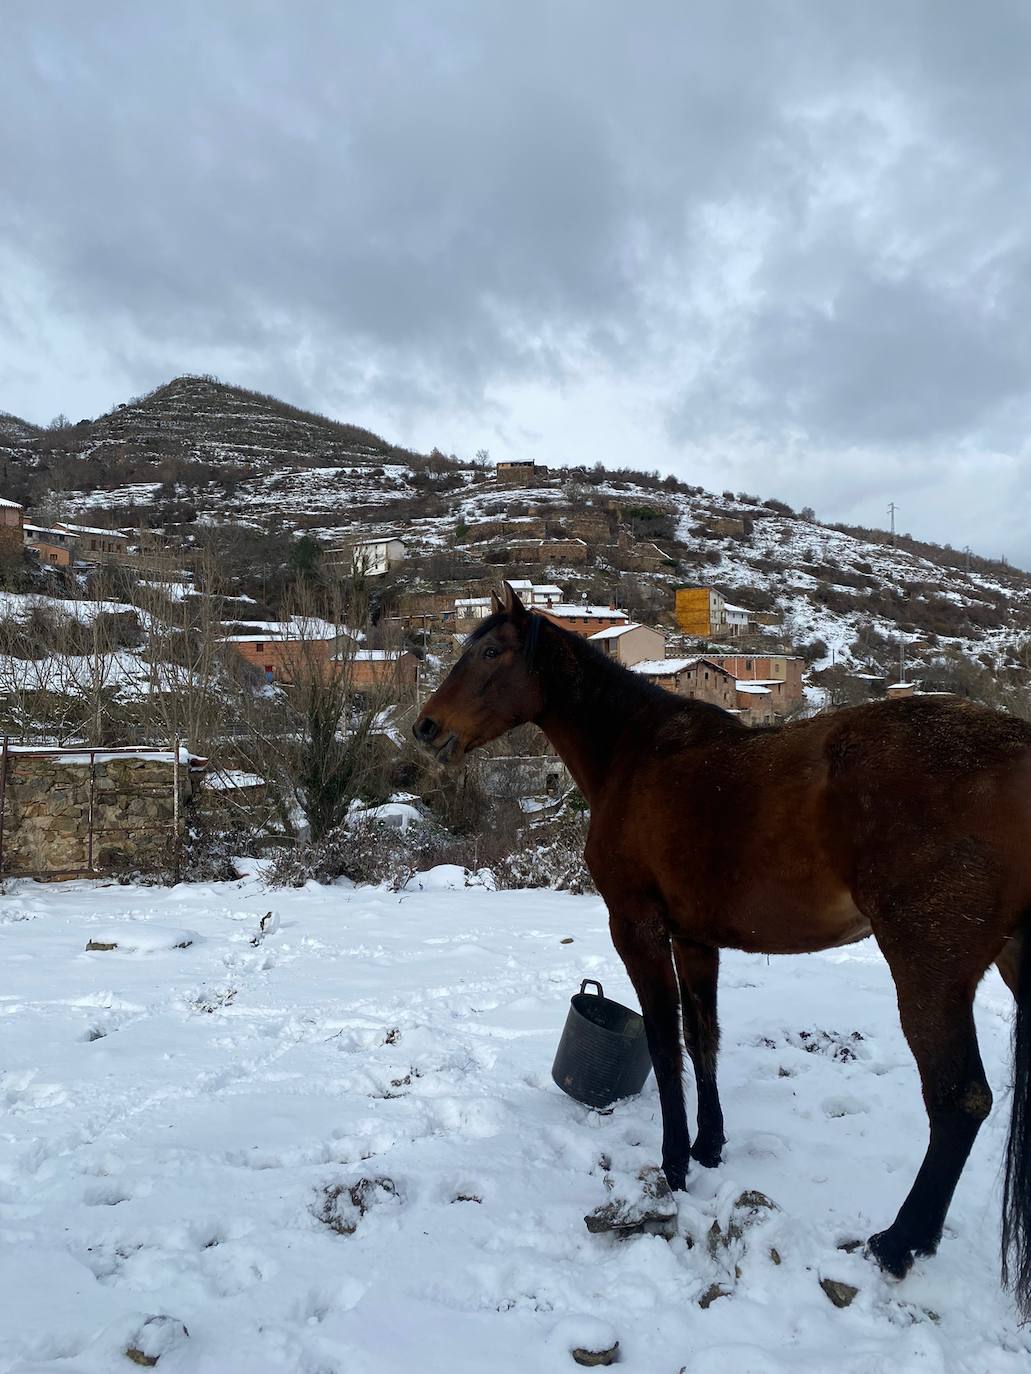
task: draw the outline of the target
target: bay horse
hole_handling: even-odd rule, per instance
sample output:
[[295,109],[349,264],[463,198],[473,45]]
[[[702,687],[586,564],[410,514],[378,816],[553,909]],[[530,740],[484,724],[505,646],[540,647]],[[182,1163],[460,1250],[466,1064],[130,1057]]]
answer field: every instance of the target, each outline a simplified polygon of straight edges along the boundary
[[[972,1007],[976,986],[994,961],[1015,998],[1013,1101],[1003,1188],[1002,1269],[1025,1318],[1031,1315],[1031,939],[1031,724],[945,695],[872,703],[781,726],[748,729],[729,711],[666,691],[611,660],[583,638],[526,609],[508,583],[443,683],[427,701],[413,727],[416,739],[443,764],[457,765],[471,750],[528,721],[538,725],[567,766],[591,809],[585,860],[609,912],[611,936],[640,1000],[661,1105],[663,1169],[673,1190],[684,1188],[690,1156],[704,1166],[718,1166],[726,1137],[717,1086],[717,979],[720,948],[770,954],[821,951],[874,935],[894,978],[902,1027],[918,1068],[929,1125],[929,1146],[910,1191],[891,1226],[868,1239],[868,1251],[885,1272],[902,1279],[918,1256],[935,1253],[955,1187],[992,1098],[978,1049]],[[697,1090],[697,1134],[692,1147],[683,1094],[681,1034],[693,1065]]]

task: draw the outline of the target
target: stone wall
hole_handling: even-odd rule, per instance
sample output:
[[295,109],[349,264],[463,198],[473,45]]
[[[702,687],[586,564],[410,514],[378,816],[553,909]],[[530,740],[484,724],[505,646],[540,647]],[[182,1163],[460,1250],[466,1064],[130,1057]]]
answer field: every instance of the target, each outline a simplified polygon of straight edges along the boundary
[[[12,750],[7,756],[2,809],[3,843],[0,858],[0,875],[38,876],[83,873],[155,872],[172,867],[174,856],[173,757],[171,751],[140,754],[97,751],[91,764],[89,751],[45,752]],[[179,768],[179,814],[181,818],[194,790],[189,764],[182,761]]]

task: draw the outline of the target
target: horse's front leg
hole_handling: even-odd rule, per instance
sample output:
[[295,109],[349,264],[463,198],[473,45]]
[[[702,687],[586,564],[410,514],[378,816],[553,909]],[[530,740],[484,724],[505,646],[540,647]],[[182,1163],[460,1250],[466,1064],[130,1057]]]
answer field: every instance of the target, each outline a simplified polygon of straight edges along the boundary
[[684,1189],[689,1165],[691,1140],[686,1116],[682,1077],[682,1054],[680,1030],[680,999],[668,932],[657,903],[642,901],[622,901],[614,908],[610,906],[610,926],[613,942],[631,978],[642,1009],[649,1048],[659,1093],[663,1126],[662,1165],[671,1189]]
[[698,1109],[698,1132],[691,1152],[693,1157],[706,1167],[716,1167],[721,1161],[722,1146],[725,1142],[723,1115],[718,1093],[716,1068],[719,1040],[717,1009],[717,987],[719,964],[719,950],[674,937],[672,944],[682,1001],[684,1039],[694,1067]]

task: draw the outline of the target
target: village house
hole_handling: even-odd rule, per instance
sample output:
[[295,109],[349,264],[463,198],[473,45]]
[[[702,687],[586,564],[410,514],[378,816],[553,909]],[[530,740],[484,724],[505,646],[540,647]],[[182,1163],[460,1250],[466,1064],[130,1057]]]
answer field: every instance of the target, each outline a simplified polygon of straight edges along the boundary
[[678,587],[675,591],[674,613],[679,627],[686,636],[696,639],[707,639],[738,636],[747,632],[749,627],[749,613],[747,609],[729,604],[719,592],[709,587]]
[[[686,696],[697,695],[697,691],[690,690],[694,681],[694,669],[699,662],[698,658],[677,658],[672,657],[650,660],[643,660],[632,665],[632,671],[641,675],[651,682],[673,693]],[[720,700],[715,704],[733,706],[733,694],[728,691],[725,700]]]
[[[535,584],[526,579],[510,579],[509,584],[528,608],[541,609],[561,603],[562,589],[552,584]],[[492,614],[492,597],[487,596],[456,598],[453,603],[456,619],[461,620],[484,620]]]
[[0,554],[9,557],[20,555],[24,544],[24,509],[19,503],[6,499],[0,498]]
[[495,475],[498,482],[517,484],[526,483],[533,486],[538,481],[547,477],[548,470],[545,466],[536,464],[533,460],[514,460],[498,462],[496,466]]
[[764,683],[783,683],[783,692],[779,698],[786,712],[790,712],[800,705],[804,697],[802,678],[804,661],[801,657],[783,654],[772,655],[729,653],[711,650],[705,656],[735,675],[738,679]]
[[219,642],[227,645],[247,663],[261,674],[267,683],[285,684],[295,681],[300,677],[325,670],[339,637],[329,634],[317,637],[299,633],[281,625],[270,622],[268,628],[223,637]]
[[665,653],[665,640],[660,632],[635,622],[630,622],[598,631],[589,636],[590,642],[624,666],[630,667],[643,661],[659,659]]
[[25,546],[36,552],[41,561],[57,566],[66,566],[72,561],[94,565],[126,558],[129,544],[128,536],[117,530],[83,526],[58,521],[50,528],[27,523],[23,526]]
[[340,561],[352,576],[378,577],[386,575],[390,570],[404,562],[406,555],[405,545],[401,537],[393,535],[377,538],[366,538],[347,540],[338,551]]
[[539,614],[564,628],[584,636],[588,637],[600,630],[630,624],[628,613],[613,607],[607,607],[560,603],[545,607],[536,607]]
[[67,567],[72,560],[73,540],[66,530],[56,527],[44,527],[26,523],[23,527],[24,546],[36,554],[41,562],[60,567]]
[[345,671],[353,689],[359,692],[377,691],[390,696],[395,700],[414,695],[418,679],[419,660],[409,650],[397,650],[360,648],[333,655],[331,661]]
[[736,686],[736,708],[748,725],[772,724],[782,717],[785,710],[783,698],[784,682],[772,681],[764,683],[752,681],[737,681]]
[[791,709],[786,703],[786,684],[782,679],[763,682],[740,680],[728,669],[706,655],[700,657],[644,661],[633,665],[633,669],[658,685],[689,698],[718,706],[736,715],[748,725],[770,724],[782,718]]

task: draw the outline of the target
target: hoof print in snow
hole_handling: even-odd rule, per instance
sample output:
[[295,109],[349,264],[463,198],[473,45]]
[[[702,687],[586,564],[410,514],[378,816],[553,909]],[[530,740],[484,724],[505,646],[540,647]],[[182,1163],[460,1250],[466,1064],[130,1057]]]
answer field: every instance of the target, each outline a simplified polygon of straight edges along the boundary
[[[639,1176],[641,1187],[635,1198],[628,1198],[617,1195],[584,1218],[587,1228],[592,1234],[614,1232],[621,1236],[643,1233],[671,1236],[675,1233],[677,1210],[675,1199],[661,1170],[653,1166],[641,1170]],[[614,1181],[609,1175],[605,1180],[607,1188],[614,1189]]]
[[733,1209],[725,1230],[720,1225],[719,1220],[714,1220],[708,1232],[707,1243],[710,1256],[716,1258],[720,1250],[729,1248],[733,1242],[741,1240],[746,1230],[781,1209],[776,1203],[757,1190],[746,1190],[740,1194],[733,1204]]
[[578,1365],[589,1367],[597,1367],[610,1366],[616,1363],[618,1359],[619,1344],[618,1340],[612,1347],[604,1350],[592,1350],[582,1347],[575,1347],[570,1352],[573,1359]]
[[712,1283],[698,1301],[698,1306],[703,1309],[707,1309],[714,1302],[720,1298],[732,1296],[732,1291],[716,1283]]
[[452,1204],[459,1203],[469,1203],[482,1204],[482,1198],[477,1195],[469,1193],[460,1193],[451,1198]]
[[399,1201],[393,1180],[384,1177],[373,1179],[362,1178],[351,1184],[341,1184],[328,1186],[323,1193],[316,1215],[321,1222],[340,1235],[353,1235],[363,1217],[374,1207],[385,1203]]
[[819,1281],[821,1287],[828,1298],[836,1308],[845,1308],[849,1306],[858,1294],[859,1290],[856,1286],[837,1280],[824,1278]]
[[153,1315],[147,1317],[130,1339],[124,1352],[127,1359],[141,1367],[155,1367],[163,1355],[179,1348],[189,1335],[187,1328],[181,1321],[166,1315]]

